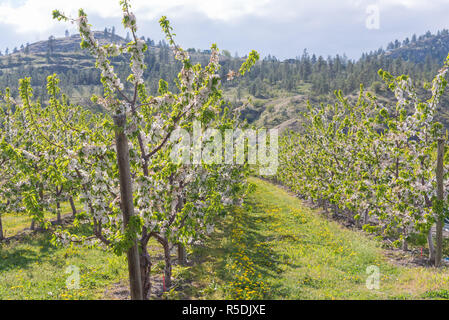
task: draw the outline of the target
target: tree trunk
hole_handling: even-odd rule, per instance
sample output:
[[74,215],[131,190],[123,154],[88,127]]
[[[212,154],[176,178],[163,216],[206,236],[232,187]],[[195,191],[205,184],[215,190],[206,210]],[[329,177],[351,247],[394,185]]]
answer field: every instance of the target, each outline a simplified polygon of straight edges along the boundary
[[407,240],[408,239],[404,238],[402,244],[402,250],[404,251],[408,251],[408,245]]
[[31,230],[35,230],[35,219],[33,218],[31,222],[30,228]]
[[327,217],[329,213],[329,201],[325,200],[324,199],[323,205],[323,209],[326,216]]
[[331,205],[333,206],[333,213],[335,217],[338,215],[338,206],[335,204]]
[[437,184],[437,200],[439,203],[437,207],[439,208],[436,213],[436,241],[435,264],[436,267],[440,267],[442,260],[442,251],[443,239],[442,235],[443,229],[443,212],[440,211],[443,210],[444,193],[443,178],[444,173],[443,169],[444,151],[444,139],[438,139],[437,160],[436,176]]
[[69,200],[72,211],[72,216],[75,217],[76,215],[76,208],[72,197],[70,197]]
[[369,215],[368,210],[365,210],[364,215],[363,223],[364,225],[368,224],[369,219]]
[[143,297],[144,299],[148,300],[150,299],[151,289],[151,265],[152,267],[151,259],[147,251],[147,249],[146,244],[142,244],[142,252],[140,256],[140,269]]
[[436,224],[436,246],[435,261],[435,265],[436,267],[440,267],[442,263],[442,257],[443,237],[443,223],[442,219],[439,219]]
[[[116,127],[115,131],[116,139],[116,146],[120,185],[121,207],[123,218],[124,230],[126,230],[130,221],[134,214],[133,197],[131,175],[130,170],[129,153],[128,140],[124,132],[124,128],[126,123],[126,114],[114,115],[114,123]],[[140,260],[137,240],[134,238],[130,247],[127,252],[131,297],[132,300],[143,300],[141,272]]]
[[2,224],[1,213],[0,216],[0,240],[3,240],[4,238],[3,228]]
[[187,262],[186,257],[186,250],[184,246],[180,243],[177,244],[178,258],[178,264],[181,265],[186,265]]
[[164,257],[165,261],[164,274],[165,287],[165,291],[168,291],[172,285],[171,277],[172,275],[172,269],[170,251],[170,246],[168,240],[164,239],[163,243],[162,243],[164,251]]
[[60,206],[60,202],[58,201],[56,202],[57,214],[57,224],[61,224],[61,217]]
[[348,209],[344,209],[344,214],[346,215],[346,219],[349,221],[355,223],[353,224],[357,224],[357,221],[355,221],[353,212]]
[[435,264],[435,249],[433,241],[432,232],[432,228],[430,228],[428,234],[427,239],[429,250],[429,263],[433,265]]
[[356,221],[356,228],[361,229],[363,225],[362,220],[362,219],[360,216]]

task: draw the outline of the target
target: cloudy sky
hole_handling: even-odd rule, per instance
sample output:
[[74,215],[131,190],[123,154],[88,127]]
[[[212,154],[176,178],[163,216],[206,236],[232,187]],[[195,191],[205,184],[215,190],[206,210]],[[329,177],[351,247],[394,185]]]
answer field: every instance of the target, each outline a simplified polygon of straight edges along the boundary
[[[326,56],[345,53],[348,57],[356,59],[364,52],[376,49],[395,39],[403,40],[415,33],[419,36],[428,30],[435,32],[440,29],[449,28],[449,0],[288,0],[130,0],[137,18],[139,27],[139,36],[149,37],[157,41],[163,38],[158,23],[159,16],[166,15],[175,29],[179,44],[185,48],[191,47],[205,49],[212,43],[216,42],[221,49],[227,49],[233,54],[243,55],[255,48],[264,56],[271,54],[281,59],[297,57],[306,47],[310,52]],[[51,34],[57,37],[63,36],[66,28],[72,33],[76,32],[75,25],[51,20],[52,9],[59,9],[69,15],[76,16],[77,9],[84,8],[94,29],[102,30],[106,27],[115,26],[119,35],[125,33],[121,27],[119,0],[0,0],[0,50],[11,49],[22,44],[48,39]]]

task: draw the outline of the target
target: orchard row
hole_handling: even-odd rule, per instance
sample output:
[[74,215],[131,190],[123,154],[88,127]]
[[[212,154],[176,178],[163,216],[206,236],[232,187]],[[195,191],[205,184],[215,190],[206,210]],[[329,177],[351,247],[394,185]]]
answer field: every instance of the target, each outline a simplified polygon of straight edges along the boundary
[[[78,18],[71,19],[58,11],[52,13],[55,19],[77,23],[82,41],[81,46],[96,58],[96,67],[100,69],[104,93],[102,97],[93,96],[92,100],[104,106],[106,114],[94,114],[79,106],[70,105],[58,85],[59,80],[56,75],[48,77],[47,88],[50,99],[45,103],[34,100],[29,78],[20,80],[18,100],[13,98],[7,88],[3,93],[0,118],[0,214],[6,212],[28,213],[36,223],[44,223],[44,212],[60,213],[60,204],[71,199],[79,200],[85,208],[77,211],[74,226],[85,224],[89,226],[90,234],[71,234],[67,228],[60,227],[53,235],[55,244],[100,246],[117,254],[127,253],[130,279],[131,298],[136,299],[149,299],[151,288],[150,278],[152,262],[148,249],[148,241],[153,238],[163,247],[165,259],[164,277],[166,290],[171,289],[172,248],[178,247],[180,264],[185,260],[185,247],[196,243],[212,231],[217,220],[230,211],[232,205],[241,205],[247,188],[248,164],[203,164],[187,165],[172,160],[171,154],[178,141],[170,136],[179,127],[191,133],[193,121],[199,121],[204,129],[213,127],[223,132],[227,129],[236,129],[239,125],[237,118],[229,112],[222,97],[218,48],[213,44],[209,65],[192,65],[188,54],[175,43],[169,21],[161,17],[160,24],[176,57],[183,65],[176,81],[178,90],[174,93],[169,91],[167,83],[161,79],[158,97],[149,96],[142,77],[146,66],[143,59],[147,46],[137,35],[136,16],[131,12],[129,2],[122,0],[123,26],[132,34],[132,40],[124,46],[115,44],[99,45],[93,34],[84,11],[80,9]],[[131,73],[127,79],[119,79],[109,59],[119,55],[129,56]],[[233,77],[245,74],[258,59],[258,55],[254,50]],[[123,80],[133,84],[133,91],[124,90]]]
[[[304,127],[302,132],[285,134],[280,143],[280,165],[277,178],[299,195],[319,202],[327,210],[332,207],[334,214],[348,219],[369,231],[391,240],[406,249],[408,240],[415,236],[427,237],[431,262],[439,265],[441,261],[442,231],[443,221],[448,204],[449,176],[444,164],[444,149],[446,138],[441,124],[435,121],[437,107],[446,85],[446,78],[449,62],[449,58],[431,83],[426,86],[429,91],[427,100],[422,100],[416,93],[412,80],[407,76],[394,77],[386,71],[380,70],[379,74],[395,95],[397,102],[391,105],[384,104],[371,94],[361,89],[357,101],[351,101],[336,91],[337,104],[310,108],[304,114]],[[433,242],[432,226],[436,223],[436,249]]]

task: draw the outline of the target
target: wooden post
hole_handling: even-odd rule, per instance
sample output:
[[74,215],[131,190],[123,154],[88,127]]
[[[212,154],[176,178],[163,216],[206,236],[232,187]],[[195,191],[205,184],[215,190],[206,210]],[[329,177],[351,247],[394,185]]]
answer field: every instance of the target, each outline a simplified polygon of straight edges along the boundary
[[3,240],[4,238],[3,228],[2,224],[1,213],[0,216],[0,240]]
[[62,223],[61,218],[60,206],[60,202],[58,201],[56,202],[57,212],[57,223],[60,224]]
[[433,265],[435,265],[435,249],[433,241],[432,230],[432,225],[431,228],[429,230],[427,240],[429,248],[429,263]]
[[[444,153],[445,141],[443,138],[439,138],[437,146],[437,165],[436,170],[437,192],[437,199],[440,203],[444,201],[444,192],[443,177],[444,173],[443,168]],[[443,233],[443,218],[442,213],[438,209],[436,220],[436,243],[435,262],[435,266],[437,267],[441,266],[442,255]]]
[[[125,114],[121,114],[113,116],[115,127],[117,158],[118,162],[120,186],[121,206],[124,228],[126,229],[131,218],[134,214],[132,183],[130,170],[129,155],[128,140],[124,132],[124,128],[126,123],[126,118]],[[140,261],[137,240],[135,239],[132,245],[128,250],[127,254],[131,297],[132,300],[143,300],[142,284],[140,272]]]

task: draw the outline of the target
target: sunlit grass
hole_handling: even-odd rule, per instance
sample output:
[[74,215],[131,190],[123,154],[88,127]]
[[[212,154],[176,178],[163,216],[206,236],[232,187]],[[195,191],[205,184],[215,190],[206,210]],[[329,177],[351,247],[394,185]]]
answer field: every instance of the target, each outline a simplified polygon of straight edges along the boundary
[[[247,207],[238,209],[218,224],[214,233],[204,243],[189,250],[189,266],[175,266],[173,272],[176,288],[165,296],[169,298],[210,299],[449,299],[449,270],[420,267],[405,267],[392,264],[385,256],[380,244],[362,232],[349,230],[335,222],[329,221],[318,212],[303,205],[301,201],[284,190],[260,179],[251,178],[256,187],[247,202]],[[50,243],[51,231],[26,236],[23,240],[0,244],[0,299],[104,299],[106,290],[114,287],[116,283],[127,283],[127,265],[125,256],[119,257],[102,249],[72,248],[53,247]],[[154,264],[152,270],[153,276],[160,277],[163,269],[160,247],[153,239],[150,243],[150,251]],[[378,266],[380,273],[380,288],[371,290],[366,287],[367,266]],[[72,265],[80,269],[80,289],[68,289],[66,282],[71,273],[66,273],[67,267]],[[29,221],[15,222],[16,228],[28,227]],[[73,229],[74,232],[87,232],[81,229]]]
[[[31,217],[25,214],[9,213],[3,213],[1,217],[3,226],[4,237],[8,237],[12,236],[16,234],[20,231],[26,228],[29,228],[32,220]],[[62,215],[70,214],[72,211],[69,203],[61,203],[61,209]],[[47,220],[51,220],[56,219],[56,215],[53,213],[45,212],[44,217]],[[80,205],[76,204],[76,205],[79,210]]]
[[[257,187],[249,200],[252,210],[248,211],[237,210],[219,229],[203,248],[196,249],[194,253],[203,257],[204,261],[195,267],[179,269],[180,274],[191,282],[189,298],[274,299],[398,299],[443,298],[447,296],[449,273],[447,269],[435,270],[431,268],[402,267],[391,264],[385,257],[379,243],[366,236],[363,232],[348,230],[335,222],[327,220],[317,212],[304,206],[299,200],[282,189],[260,179],[250,179]],[[380,273],[379,289],[368,289],[366,283],[368,276],[367,270],[368,266],[378,266]]]
[[[0,244],[0,300],[11,299],[98,299],[102,298],[106,287],[125,278],[127,274],[127,265],[125,256],[118,257],[113,254],[102,249],[56,247],[50,244],[51,232],[45,232],[27,236],[20,241],[14,241],[9,244]],[[79,270],[79,288],[71,288],[67,286],[70,276],[75,276],[74,272],[67,268],[72,265]]]

